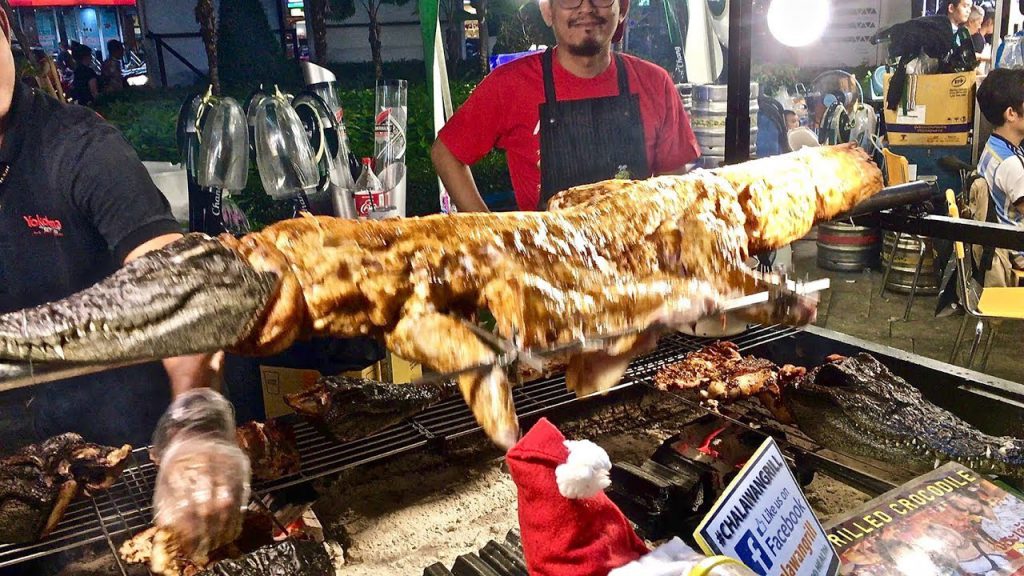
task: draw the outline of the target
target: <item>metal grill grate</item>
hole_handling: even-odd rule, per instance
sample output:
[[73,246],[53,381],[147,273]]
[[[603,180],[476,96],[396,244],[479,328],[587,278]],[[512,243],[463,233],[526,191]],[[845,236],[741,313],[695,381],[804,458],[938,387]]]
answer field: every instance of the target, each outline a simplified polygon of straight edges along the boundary
[[[335,474],[348,469],[426,446],[433,442],[456,439],[480,431],[479,427],[460,397],[456,396],[437,404],[418,416],[363,439],[343,444],[336,443],[300,419],[293,422],[302,464],[299,474],[271,482],[255,485],[254,493],[259,495]],[[149,459],[147,447],[132,452],[128,467],[113,488],[93,498],[76,501],[70,505],[58,527],[43,541],[24,545],[0,545],[0,568],[99,542],[116,541],[144,530],[152,521],[151,501],[156,477],[156,467]],[[520,418],[535,416],[576,401],[577,397],[566,389],[564,375],[527,383],[514,390],[513,398]],[[677,361],[686,353],[715,340],[676,334],[662,339],[656,351],[635,361],[627,372],[624,387],[648,380],[665,364]],[[755,328],[732,339],[742,350],[797,333],[794,329],[766,326]]]

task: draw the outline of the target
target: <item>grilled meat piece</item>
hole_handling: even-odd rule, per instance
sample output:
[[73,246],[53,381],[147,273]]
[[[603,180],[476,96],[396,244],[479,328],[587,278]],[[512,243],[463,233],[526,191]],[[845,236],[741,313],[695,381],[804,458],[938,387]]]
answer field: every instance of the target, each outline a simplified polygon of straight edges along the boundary
[[319,429],[339,442],[345,442],[369,436],[418,413],[454,393],[454,383],[392,384],[345,376],[333,376],[319,379],[315,385],[301,392],[284,396],[285,402],[298,413],[306,417]]
[[731,342],[720,341],[688,354],[679,362],[662,368],[655,376],[656,386],[662,390],[697,390],[701,399],[709,401],[733,401],[754,396],[764,392],[775,396],[779,395],[779,368],[770,361],[740,354],[736,345]]
[[323,545],[312,541],[287,540],[270,546],[266,546],[237,559],[220,562],[207,571],[202,572],[197,576],[322,576],[334,573],[335,569],[329,555]]
[[211,552],[207,560],[200,563],[180,555],[172,533],[166,530],[153,527],[139,533],[124,542],[119,549],[119,554],[124,561],[130,564],[149,564],[151,571],[162,576],[194,576],[221,561],[228,559],[237,558],[266,546],[273,544],[274,519],[268,514],[261,512],[255,512],[250,509],[246,511],[243,521],[242,531],[236,540]]
[[865,352],[852,357],[832,356],[829,362],[813,369],[793,384],[783,388],[783,401],[791,411],[800,429],[821,445],[838,452],[880,460],[915,473],[924,473],[944,461],[955,460],[981,473],[997,473],[1024,479],[1024,441],[1016,438],[990,436],[925,399],[920,391],[893,373],[874,357]]
[[25,447],[13,454],[0,458],[0,543],[24,543],[36,541],[50,533],[59,521],[70,502],[82,492],[90,495],[109,488],[121,474],[132,448],[127,445],[116,448],[87,443],[79,434],[65,433]]
[[300,471],[300,458],[294,432],[290,425],[272,420],[264,422],[250,422],[236,429],[236,435],[239,446],[250,459],[253,479],[259,481],[269,481],[296,474]]
[[[581,337],[690,323],[717,309],[726,298],[758,288],[742,266],[747,255],[780,247],[804,236],[815,221],[831,219],[883,189],[881,173],[864,151],[847,145],[812,148],[715,170],[636,181],[612,180],[575,188],[553,198],[549,212],[443,215],[372,222],[310,216],[280,222],[245,237],[191,235],[135,260],[91,288],[57,302],[0,316],[0,357],[17,360],[106,362],[172,356],[227,348],[244,354],[273,354],[286,348],[299,337],[379,335],[392,352],[443,374],[494,363],[498,353],[464,323],[483,308],[492,312],[499,336],[528,348],[544,348],[578,341]],[[490,438],[507,449],[517,441],[519,430],[508,380],[499,366],[489,371],[466,371],[459,376],[461,394]],[[634,335],[607,342],[607,350],[575,353],[566,375],[568,387],[582,396],[615,385],[636,352]],[[807,323],[811,314],[784,311],[788,322]]]

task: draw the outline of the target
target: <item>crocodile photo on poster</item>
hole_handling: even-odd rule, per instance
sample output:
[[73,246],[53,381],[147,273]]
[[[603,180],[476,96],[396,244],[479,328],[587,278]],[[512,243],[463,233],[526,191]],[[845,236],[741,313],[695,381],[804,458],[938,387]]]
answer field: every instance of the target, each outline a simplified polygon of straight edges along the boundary
[[861,576],[932,575],[1024,575],[1024,501],[958,464],[951,463],[871,501],[827,527],[828,536],[842,559],[840,574]]

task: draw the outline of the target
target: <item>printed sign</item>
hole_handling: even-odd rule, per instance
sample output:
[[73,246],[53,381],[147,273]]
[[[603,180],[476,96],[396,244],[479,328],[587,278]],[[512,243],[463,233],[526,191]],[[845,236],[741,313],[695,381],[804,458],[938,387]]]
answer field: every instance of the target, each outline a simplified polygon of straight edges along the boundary
[[726,555],[739,559],[759,576],[833,576],[838,573],[839,559],[808,503],[776,443],[769,436],[727,488],[693,535],[706,554]]
[[842,558],[844,576],[898,576],[909,572],[917,576],[963,576],[979,574],[1024,576],[1024,501],[962,465],[951,462],[870,501],[839,518],[832,519],[828,527],[828,537]]

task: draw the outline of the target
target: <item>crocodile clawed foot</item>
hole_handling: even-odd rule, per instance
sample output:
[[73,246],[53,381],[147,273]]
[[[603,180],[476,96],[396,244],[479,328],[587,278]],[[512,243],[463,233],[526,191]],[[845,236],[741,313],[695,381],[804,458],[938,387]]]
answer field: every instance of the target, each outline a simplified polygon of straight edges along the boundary
[[29,361],[114,362],[166,357],[213,351],[235,345],[254,330],[277,290],[279,279],[274,273],[257,271],[234,250],[219,240],[196,234],[191,234],[162,248],[135,259],[99,283],[64,299],[21,311],[0,315],[0,359]]

